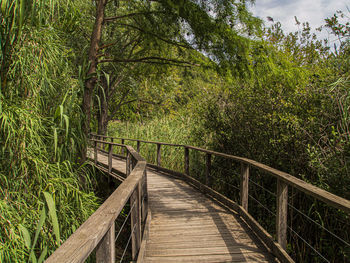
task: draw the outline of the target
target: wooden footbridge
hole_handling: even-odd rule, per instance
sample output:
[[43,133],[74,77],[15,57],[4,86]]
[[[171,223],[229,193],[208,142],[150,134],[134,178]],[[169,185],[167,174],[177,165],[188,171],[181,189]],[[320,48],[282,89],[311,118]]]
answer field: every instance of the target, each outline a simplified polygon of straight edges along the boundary
[[[169,262],[295,262],[286,251],[288,223],[288,188],[296,189],[350,215],[350,202],[285,173],[248,159],[211,151],[192,146],[92,135],[88,156],[92,163],[100,170],[122,182],[117,188],[92,216],[49,257],[45,262],[81,262],[94,260],[98,262]],[[273,237],[248,213],[249,175],[252,168],[268,173],[277,179],[276,190],[276,229]],[[240,197],[239,203],[234,202],[211,187],[213,183],[211,161],[213,155],[241,164],[241,169],[239,189]],[[183,148],[184,158],[183,173],[161,167],[161,146],[177,148]],[[203,182],[194,178],[190,173],[189,151],[202,152],[205,156],[205,171],[202,176]],[[147,163],[140,153],[140,143],[156,144],[156,164]],[[121,234],[129,229],[129,236],[116,246],[116,242],[121,239]],[[136,142],[136,149],[125,144],[126,140]],[[117,139],[121,140],[121,144],[113,142]]]

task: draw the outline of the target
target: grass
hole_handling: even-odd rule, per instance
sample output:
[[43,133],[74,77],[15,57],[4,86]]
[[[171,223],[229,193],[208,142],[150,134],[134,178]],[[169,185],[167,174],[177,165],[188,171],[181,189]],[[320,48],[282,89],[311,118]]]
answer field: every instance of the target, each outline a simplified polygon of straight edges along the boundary
[[[186,114],[175,115],[155,118],[142,124],[130,122],[111,122],[108,129],[109,136],[129,138],[171,143],[178,144],[191,144],[191,117]],[[161,148],[161,163],[163,167],[177,171],[183,171],[183,160],[184,152],[181,147],[163,146]],[[140,152],[143,157],[150,163],[156,163],[156,144],[151,144],[141,143]],[[132,146],[136,149],[136,142],[126,141],[125,143]]]

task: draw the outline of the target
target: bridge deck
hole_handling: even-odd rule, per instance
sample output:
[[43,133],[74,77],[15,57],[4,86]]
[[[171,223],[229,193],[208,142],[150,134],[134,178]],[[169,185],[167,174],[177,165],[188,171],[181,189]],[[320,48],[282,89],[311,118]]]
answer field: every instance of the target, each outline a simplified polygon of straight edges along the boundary
[[[144,262],[276,262],[273,256],[267,252],[265,248],[256,237],[252,231],[238,215],[231,211],[224,208],[183,181],[161,173],[156,172],[149,169],[147,174],[149,197],[149,203],[152,215],[146,247]],[[125,173],[125,162],[113,159],[113,168]],[[98,161],[107,165],[107,157],[98,153]]]

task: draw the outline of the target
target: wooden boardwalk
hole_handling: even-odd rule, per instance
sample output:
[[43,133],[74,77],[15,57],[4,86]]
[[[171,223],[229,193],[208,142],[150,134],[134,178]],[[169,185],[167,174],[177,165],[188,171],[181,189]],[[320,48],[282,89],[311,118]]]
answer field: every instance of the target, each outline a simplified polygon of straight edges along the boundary
[[[234,212],[223,207],[194,188],[181,180],[152,170],[148,170],[147,175],[149,198],[149,204],[152,216],[149,228],[149,233],[143,262],[276,262],[273,256],[271,256],[252,231],[242,219]],[[125,173],[125,161],[113,159],[113,168]],[[98,153],[98,162],[107,164],[108,160],[107,156]]]

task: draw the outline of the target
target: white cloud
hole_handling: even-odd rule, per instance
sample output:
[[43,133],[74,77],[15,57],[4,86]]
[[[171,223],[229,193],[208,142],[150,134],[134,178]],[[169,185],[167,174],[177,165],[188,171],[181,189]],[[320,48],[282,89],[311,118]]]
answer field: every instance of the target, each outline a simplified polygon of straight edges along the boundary
[[[309,22],[311,27],[314,29],[325,24],[324,19],[333,15],[338,10],[346,11],[350,4],[347,0],[274,0],[256,0],[256,4],[251,9],[254,14],[266,21],[266,17],[269,16],[273,18],[275,22],[277,21],[281,22],[283,30],[287,32],[293,32],[298,30],[298,28],[295,24],[294,16],[296,16],[300,22]],[[268,22],[266,22],[267,26]]]

